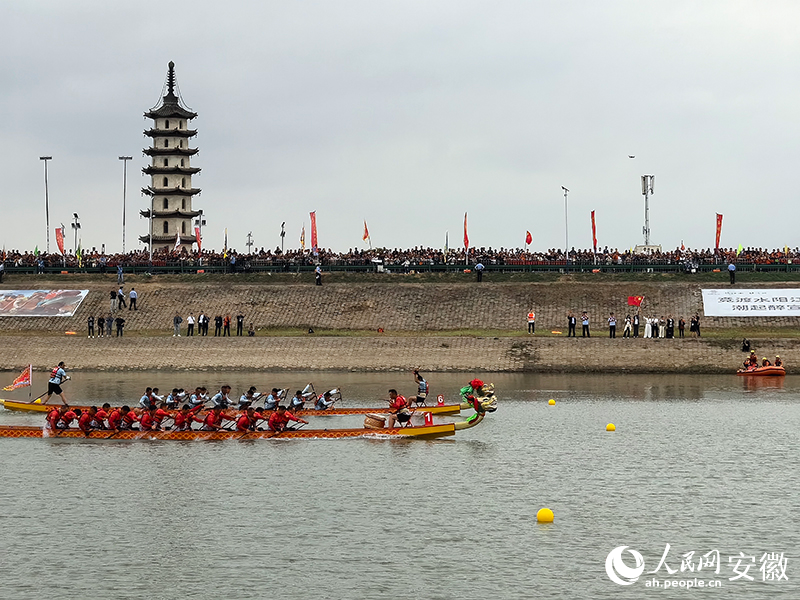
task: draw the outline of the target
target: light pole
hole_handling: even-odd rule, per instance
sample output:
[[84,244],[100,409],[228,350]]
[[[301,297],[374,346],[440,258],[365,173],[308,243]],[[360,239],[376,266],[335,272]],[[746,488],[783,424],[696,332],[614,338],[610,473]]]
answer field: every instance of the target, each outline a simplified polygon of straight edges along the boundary
[[281,253],[283,256],[284,252],[284,248],[285,228],[285,222],[282,222],[281,227],[281,231],[280,235],[281,239]]
[[123,202],[122,225],[122,253],[125,254],[126,244],[126,198],[127,176],[127,161],[133,158],[129,156],[120,156],[119,160],[123,161]]
[[565,186],[561,186],[564,192],[565,206],[565,244],[566,262],[568,266],[569,260],[569,255],[568,232],[568,195],[569,191]]
[[44,161],[44,176],[45,184],[46,206],[46,241],[46,251],[49,255],[49,239],[50,241],[49,232],[49,201],[48,178],[48,168],[47,161],[52,160],[52,156],[41,156],[40,160]]
[[82,229],[79,221],[79,217],[77,213],[73,213],[73,222],[71,223],[71,227],[74,232],[74,239],[73,252],[76,256],[77,246],[78,230]]
[[654,183],[655,175],[641,175],[642,194],[645,196],[645,224],[643,228],[643,233],[645,237],[645,246],[650,246],[649,211],[649,196],[654,193]]
[[247,240],[246,245],[248,248],[248,254],[252,254],[251,249],[253,245],[252,236],[252,232],[247,233]]

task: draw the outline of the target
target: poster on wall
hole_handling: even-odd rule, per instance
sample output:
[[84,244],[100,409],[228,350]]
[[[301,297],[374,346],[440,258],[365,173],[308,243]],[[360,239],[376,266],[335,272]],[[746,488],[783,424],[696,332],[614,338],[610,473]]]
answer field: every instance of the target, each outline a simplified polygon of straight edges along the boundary
[[702,289],[704,314],[708,316],[729,317],[767,317],[800,316],[800,289]]
[[88,290],[0,290],[0,317],[72,317],[88,293]]

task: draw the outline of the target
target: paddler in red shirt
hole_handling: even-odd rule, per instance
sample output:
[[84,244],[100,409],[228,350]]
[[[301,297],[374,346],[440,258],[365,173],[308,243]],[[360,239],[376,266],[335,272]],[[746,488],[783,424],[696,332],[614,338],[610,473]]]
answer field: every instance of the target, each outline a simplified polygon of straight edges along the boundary
[[122,416],[119,429],[128,430],[132,429],[133,423],[138,422],[140,419],[132,409],[126,405],[122,407]]
[[248,407],[245,411],[241,413],[236,422],[236,429],[241,432],[245,432],[253,430],[256,422],[256,413],[254,407]]
[[166,409],[167,405],[164,401],[158,406],[160,407],[153,412],[153,418],[154,422],[153,429],[157,430],[161,430],[163,420],[167,418],[171,418],[170,413]]
[[60,415],[60,420],[57,427],[60,429],[68,429],[73,420],[78,419],[82,412],[78,409],[73,410],[69,409]]
[[123,415],[122,408],[116,406],[110,413],[108,417],[108,428],[115,431],[119,430],[121,423]]
[[294,416],[291,412],[287,411],[285,406],[279,405],[274,413],[269,417],[268,424],[269,429],[276,432],[286,431],[289,421],[294,421],[306,424],[309,422],[299,417]]
[[90,436],[92,430],[92,426],[91,424],[97,412],[97,407],[93,406],[86,411],[81,414],[78,419],[78,426],[81,431],[88,437]]
[[205,417],[201,430],[206,431],[216,431],[222,429],[222,425],[223,419],[231,421],[235,421],[236,417],[232,415],[222,412],[222,406],[215,406]]
[[91,423],[90,422],[91,427],[98,429],[106,429],[105,420],[108,419],[110,410],[111,408],[109,403],[104,403],[100,409],[96,411],[96,412]]
[[202,403],[190,409],[189,404],[184,404],[179,412],[177,412],[174,417],[175,430],[178,431],[191,430],[191,425],[194,421],[203,423],[203,419],[197,418],[196,413],[202,409]]
[[67,405],[61,405],[50,410],[47,416],[46,421],[46,428],[53,430],[57,429],[63,413],[66,413],[69,408]]
[[156,407],[152,407],[144,411],[139,419],[140,425],[140,430],[144,431],[148,431],[152,430],[155,422],[154,415],[156,411]]

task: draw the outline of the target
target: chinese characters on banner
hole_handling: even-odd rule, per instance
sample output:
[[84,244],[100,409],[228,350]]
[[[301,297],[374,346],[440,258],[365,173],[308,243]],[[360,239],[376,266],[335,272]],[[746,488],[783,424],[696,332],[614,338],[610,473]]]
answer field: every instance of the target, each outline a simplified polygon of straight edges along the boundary
[[733,317],[753,317],[800,316],[800,289],[702,289],[704,312],[706,316]]

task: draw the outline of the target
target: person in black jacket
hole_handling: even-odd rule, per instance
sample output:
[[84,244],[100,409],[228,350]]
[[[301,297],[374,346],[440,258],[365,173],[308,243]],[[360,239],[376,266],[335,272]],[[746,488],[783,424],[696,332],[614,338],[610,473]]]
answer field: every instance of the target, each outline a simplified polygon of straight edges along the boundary
[[638,339],[639,335],[640,315],[638,311],[637,312],[633,317],[633,337]]
[[568,337],[576,337],[576,328],[577,320],[571,310],[568,314]]

